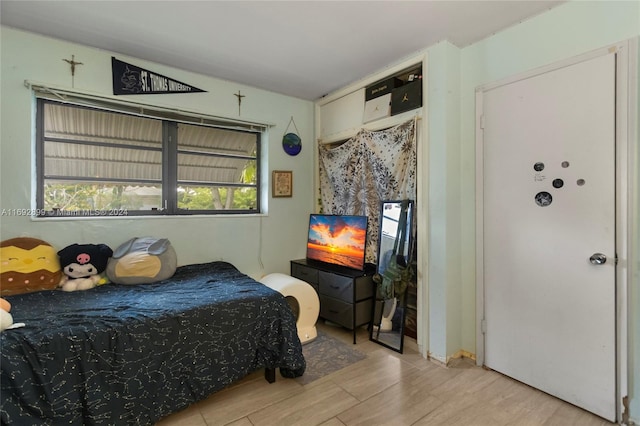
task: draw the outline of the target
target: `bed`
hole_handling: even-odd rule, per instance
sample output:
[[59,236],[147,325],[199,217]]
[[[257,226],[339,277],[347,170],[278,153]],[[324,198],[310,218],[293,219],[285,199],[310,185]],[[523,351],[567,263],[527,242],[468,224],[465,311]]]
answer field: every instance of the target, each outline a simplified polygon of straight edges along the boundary
[[147,425],[204,398],[252,372],[264,368],[267,379],[272,381],[278,368],[283,377],[298,377],[304,373],[305,363],[293,313],[286,300],[281,294],[241,273],[231,264],[224,261],[178,267],[173,278],[152,284],[128,285],[110,284],[79,292],[44,291],[7,297],[11,304],[14,322],[25,322],[25,327],[1,332],[1,396],[0,419],[2,424],[91,425]]

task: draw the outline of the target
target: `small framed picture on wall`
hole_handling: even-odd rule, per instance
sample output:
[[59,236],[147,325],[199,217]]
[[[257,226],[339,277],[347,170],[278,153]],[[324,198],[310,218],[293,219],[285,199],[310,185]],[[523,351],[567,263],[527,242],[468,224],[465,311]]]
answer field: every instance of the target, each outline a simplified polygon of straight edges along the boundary
[[272,176],[272,197],[292,197],[293,182],[292,179],[292,171],[288,171],[274,170]]

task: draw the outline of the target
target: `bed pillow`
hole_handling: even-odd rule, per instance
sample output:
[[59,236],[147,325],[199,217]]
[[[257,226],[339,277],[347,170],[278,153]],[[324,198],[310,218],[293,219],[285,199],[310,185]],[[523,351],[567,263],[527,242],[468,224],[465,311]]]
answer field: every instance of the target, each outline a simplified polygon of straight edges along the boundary
[[38,291],[55,289],[59,283],[62,276],[59,260],[56,250],[48,243],[40,239],[25,237],[19,237],[0,242],[0,297],[8,296]]
[[140,238],[136,237],[127,241],[114,250],[113,256],[109,260],[106,271],[109,281],[119,284],[143,284],[157,282],[171,277],[175,272],[177,265],[177,258],[176,253],[169,240],[165,238],[145,237]]

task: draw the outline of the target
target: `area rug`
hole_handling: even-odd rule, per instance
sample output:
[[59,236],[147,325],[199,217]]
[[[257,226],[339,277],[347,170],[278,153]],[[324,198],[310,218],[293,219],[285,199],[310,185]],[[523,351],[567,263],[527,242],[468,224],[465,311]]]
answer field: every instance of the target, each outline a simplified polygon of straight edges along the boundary
[[297,381],[303,384],[307,384],[336,371],[337,371],[366,358],[365,354],[353,348],[349,345],[318,330],[318,335],[315,340],[303,346],[303,352],[306,362],[306,369],[304,375],[295,379]]

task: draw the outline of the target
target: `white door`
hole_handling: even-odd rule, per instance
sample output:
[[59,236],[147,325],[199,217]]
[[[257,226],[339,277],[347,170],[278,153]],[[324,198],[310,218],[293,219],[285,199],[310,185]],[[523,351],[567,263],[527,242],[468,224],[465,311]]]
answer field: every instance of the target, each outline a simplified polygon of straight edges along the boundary
[[482,96],[484,123],[483,142],[484,239],[485,365],[610,420],[616,418],[615,278],[615,54],[608,54],[487,90]]

